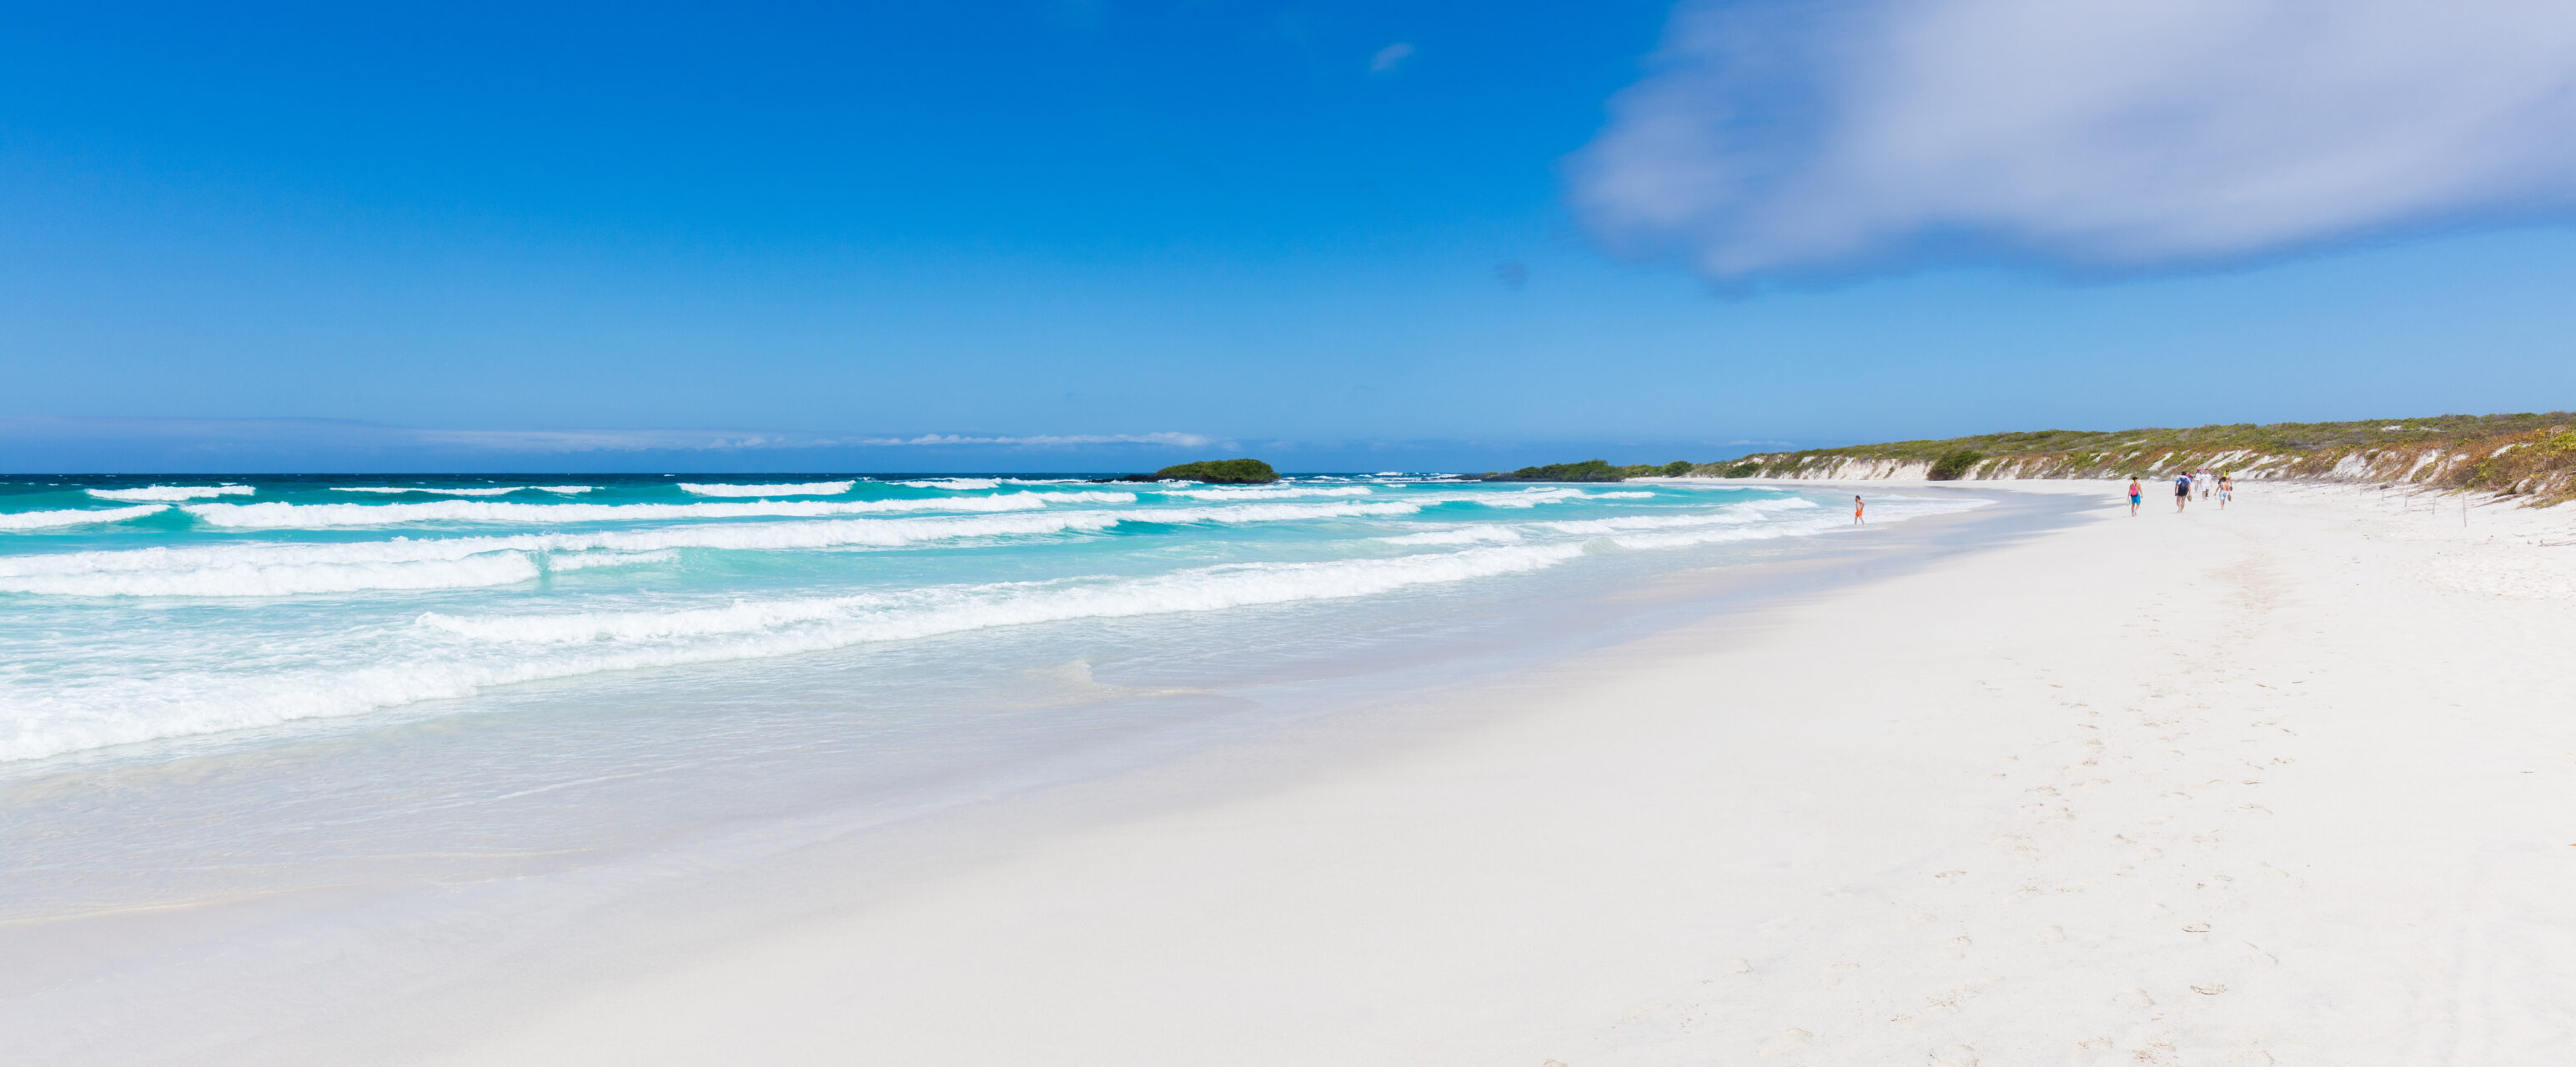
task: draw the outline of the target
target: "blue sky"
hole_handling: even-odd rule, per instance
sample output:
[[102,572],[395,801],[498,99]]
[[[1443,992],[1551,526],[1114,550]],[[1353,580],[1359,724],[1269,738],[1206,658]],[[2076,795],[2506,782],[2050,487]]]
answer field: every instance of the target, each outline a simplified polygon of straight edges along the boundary
[[1241,450],[1307,469],[1488,467],[1552,459],[1718,459],[1755,448],[2057,426],[2091,428],[2576,408],[2574,149],[2527,147],[2567,137],[2576,29],[2541,3],[2450,19],[2424,4],[2356,3],[2288,34],[2232,5],[2161,3],[2075,25],[2026,0],[1913,5],[1042,2],[977,5],[402,5],[21,7],[0,33],[0,469],[1124,469]]

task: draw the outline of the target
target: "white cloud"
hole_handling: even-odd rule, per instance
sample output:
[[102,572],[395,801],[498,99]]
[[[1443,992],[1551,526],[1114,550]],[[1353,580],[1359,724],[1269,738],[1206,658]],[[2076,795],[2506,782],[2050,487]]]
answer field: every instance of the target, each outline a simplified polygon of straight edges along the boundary
[[1397,42],[1386,46],[1374,54],[1370,62],[1369,68],[1372,72],[1383,73],[1391,71],[1416,52],[1415,46],[1407,42]]
[[1653,72],[1614,102],[1611,125],[1573,161],[1573,200],[1597,235],[1626,253],[1680,256],[1712,278],[1841,273],[1945,257],[2031,261],[2086,270],[2152,269],[2256,258],[2347,240],[2448,225],[2564,215],[2576,206],[2576,5],[2560,0],[1864,0],[1848,4],[1689,4],[1677,12]]

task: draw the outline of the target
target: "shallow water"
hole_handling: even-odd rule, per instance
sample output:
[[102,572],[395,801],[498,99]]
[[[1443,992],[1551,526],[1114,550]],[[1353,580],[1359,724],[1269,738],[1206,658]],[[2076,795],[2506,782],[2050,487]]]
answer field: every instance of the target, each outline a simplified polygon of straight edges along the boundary
[[[1837,510],[1779,490],[1492,485],[1417,478],[1306,478],[1261,488],[986,478],[723,482],[627,477],[562,480],[242,478],[195,482],[20,481],[0,484],[1,761],[17,761],[453,703],[553,679],[613,679],[654,668],[761,661],[1068,621],[1159,617],[1184,630],[1251,614],[1294,626],[1283,605],[1434,597],[1512,575],[1615,569],[1604,553],[1675,551],[1841,530]],[[1885,521],[1956,504],[1894,500],[1880,505]]]
[[[376,478],[18,479],[0,495],[0,854],[0,910],[20,958],[51,957],[0,984],[31,1020],[178,1012],[172,1056],[191,1058],[274,1009],[280,988],[426,988],[468,957],[612,902],[763,865],[924,813],[1148,765],[1322,708],[1349,708],[1606,640],[1676,575],[1772,573],[1858,542],[1839,494],[1707,485],[1518,486],[1405,476],[1306,476],[1268,487],[1102,484],[1048,478]],[[1873,498],[1880,526],[1981,506],[1969,495]],[[355,953],[444,938],[464,922],[482,948]],[[241,934],[243,924],[280,923],[278,936]]]

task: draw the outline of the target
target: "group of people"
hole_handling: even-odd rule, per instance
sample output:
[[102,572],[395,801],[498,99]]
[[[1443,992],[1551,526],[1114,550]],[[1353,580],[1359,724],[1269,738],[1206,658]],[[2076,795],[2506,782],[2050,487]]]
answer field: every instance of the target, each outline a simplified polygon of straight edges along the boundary
[[[2232,498],[2233,481],[2231,476],[2223,472],[2215,473],[2204,467],[2196,471],[2178,473],[2174,480],[2176,511],[2185,511],[2195,492],[2204,500],[2215,497],[2222,511]],[[2129,503],[2133,517],[2139,513],[2143,498],[2143,486],[2138,476],[2133,475],[2128,487]],[[1854,495],[1854,525],[1865,524],[1865,504],[1860,496]]]
[[[2233,483],[2231,475],[2223,473],[2214,473],[2204,466],[2197,471],[2176,473],[2174,484],[2176,509],[2178,513],[2186,509],[2196,491],[2201,499],[2207,500],[2214,495],[2222,511],[2232,498]],[[2138,477],[2133,475],[2128,490],[2132,516],[2139,513],[2143,497],[2143,487]]]

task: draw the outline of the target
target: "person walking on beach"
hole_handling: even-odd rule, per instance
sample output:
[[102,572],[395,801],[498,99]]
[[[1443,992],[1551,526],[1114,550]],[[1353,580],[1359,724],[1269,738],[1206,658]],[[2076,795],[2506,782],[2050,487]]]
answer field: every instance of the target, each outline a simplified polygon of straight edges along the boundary
[[2217,496],[2221,510],[2225,509],[2228,503],[2232,498],[2233,478],[2225,474],[2221,474],[2218,479]]
[[2133,476],[2127,488],[2132,517],[2139,513],[2142,500],[2142,486],[2137,476]]
[[2188,473],[2177,475],[2174,483],[2176,508],[2178,514],[2184,511],[2190,499],[2192,479]]
[[1861,496],[1855,494],[1854,501],[1854,525],[1865,524],[1864,514],[1865,505]]

